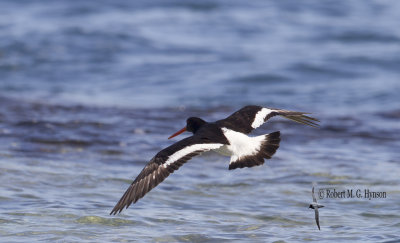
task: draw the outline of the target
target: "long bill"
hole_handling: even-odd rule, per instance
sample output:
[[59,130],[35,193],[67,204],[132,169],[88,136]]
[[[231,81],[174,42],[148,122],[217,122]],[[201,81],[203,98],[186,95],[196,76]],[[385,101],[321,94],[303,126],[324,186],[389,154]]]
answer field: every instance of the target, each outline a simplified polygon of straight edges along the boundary
[[174,137],[177,136],[182,133],[186,131],[186,127],[183,128],[172,135],[167,139],[170,139]]

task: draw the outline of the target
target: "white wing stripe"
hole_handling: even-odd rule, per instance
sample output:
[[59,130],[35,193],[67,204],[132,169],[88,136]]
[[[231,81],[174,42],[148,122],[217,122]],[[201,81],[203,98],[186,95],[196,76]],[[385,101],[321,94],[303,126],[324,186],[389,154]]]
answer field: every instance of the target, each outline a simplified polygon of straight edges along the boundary
[[203,151],[208,150],[216,149],[222,146],[224,144],[195,144],[186,147],[176,152],[170,156],[169,157],[163,165],[165,169],[168,165],[169,165],[175,162],[181,158],[187,155],[196,151],[203,150]]
[[264,122],[265,117],[269,114],[274,111],[275,110],[273,110],[266,108],[262,108],[256,115],[252,124],[251,125],[254,129],[262,125]]

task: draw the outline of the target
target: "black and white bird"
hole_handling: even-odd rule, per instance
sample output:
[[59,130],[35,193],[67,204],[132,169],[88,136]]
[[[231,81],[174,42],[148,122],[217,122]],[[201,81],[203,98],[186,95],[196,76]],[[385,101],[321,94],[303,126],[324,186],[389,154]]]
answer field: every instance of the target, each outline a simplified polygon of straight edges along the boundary
[[120,213],[125,207],[127,208],[133,203],[135,203],[147,193],[163,181],[168,176],[193,157],[207,151],[213,150],[223,155],[230,156],[229,170],[239,168],[256,166],[264,164],[264,159],[270,159],[279,147],[280,139],[280,132],[278,131],[264,135],[251,137],[247,135],[253,130],[257,128],[272,117],[278,115],[296,122],[314,127],[318,126],[318,120],[307,115],[308,113],[269,108],[264,108],[260,106],[246,106],[224,119],[213,122],[207,122],[200,118],[194,117],[187,118],[187,123],[185,127],[168,138],[170,139],[186,131],[193,133],[193,135],[183,139],[157,153],[144,168],[136,178],[113,209],[110,214]]
[[314,186],[312,189],[312,195],[313,201],[309,206],[309,208],[314,209],[315,213],[315,217],[316,223],[318,227],[319,231],[320,230],[319,215],[318,207],[319,208],[325,207],[322,205],[317,203],[317,200],[314,193]]

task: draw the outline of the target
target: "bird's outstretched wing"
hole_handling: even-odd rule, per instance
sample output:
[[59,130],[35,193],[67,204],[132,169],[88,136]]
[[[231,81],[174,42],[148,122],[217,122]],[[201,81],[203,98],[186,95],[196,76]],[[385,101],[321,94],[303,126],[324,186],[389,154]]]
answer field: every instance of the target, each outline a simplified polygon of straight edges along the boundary
[[133,182],[113,209],[110,214],[120,213],[125,207],[128,208],[131,204],[136,202],[165,179],[168,176],[193,157],[200,154],[200,153],[221,147],[224,144],[216,143],[212,143],[208,140],[203,140],[196,136],[191,136],[180,141],[162,150],[154,157],[151,160],[143,169]]
[[302,124],[314,127],[318,127],[319,120],[315,118],[305,115],[310,113],[292,111],[272,108],[266,108],[259,106],[246,106],[224,119],[217,121],[216,123],[221,126],[230,129],[247,134],[253,130],[260,126],[272,117],[279,115],[283,117]]
[[315,207],[314,211],[315,209],[315,217],[316,223],[318,227],[319,231],[320,229],[319,216],[319,212],[318,207]]
[[312,189],[312,194],[313,202],[316,203],[317,203],[317,200],[314,193],[314,186]]

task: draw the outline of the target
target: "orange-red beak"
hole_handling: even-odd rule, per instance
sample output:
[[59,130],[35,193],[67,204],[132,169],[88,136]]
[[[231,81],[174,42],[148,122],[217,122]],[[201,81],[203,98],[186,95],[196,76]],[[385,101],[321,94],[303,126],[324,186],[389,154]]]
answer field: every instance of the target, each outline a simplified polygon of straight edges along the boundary
[[186,131],[186,127],[183,128],[172,135],[167,139],[170,139]]

